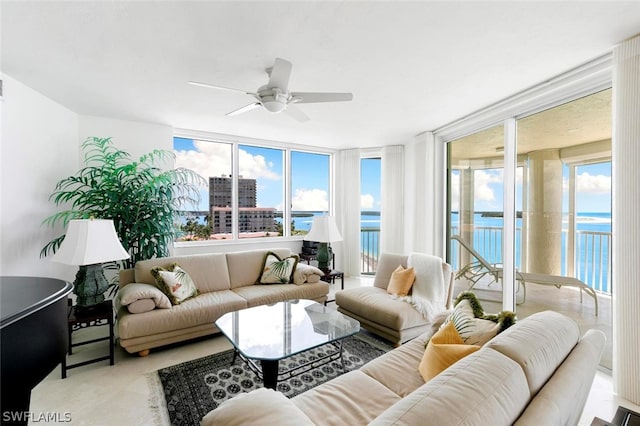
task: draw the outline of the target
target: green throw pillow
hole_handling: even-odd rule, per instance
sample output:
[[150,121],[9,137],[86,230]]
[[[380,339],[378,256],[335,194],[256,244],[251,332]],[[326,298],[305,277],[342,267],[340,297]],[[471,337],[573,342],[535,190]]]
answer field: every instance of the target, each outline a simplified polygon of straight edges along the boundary
[[169,299],[173,305],[177,305],[186,300],[199,294],[196,285],[186,271],[181,268],[176,262],[166,269],[159,267],[152,268],[150,272],[155,279],[158,287]]
[[271,252],[267,252],[264,259],[261,276],[258,281],[259,284],[284,284],[293,282],[293,277],[299,258],[297,255],[292,255],[282,259],[275,253]]

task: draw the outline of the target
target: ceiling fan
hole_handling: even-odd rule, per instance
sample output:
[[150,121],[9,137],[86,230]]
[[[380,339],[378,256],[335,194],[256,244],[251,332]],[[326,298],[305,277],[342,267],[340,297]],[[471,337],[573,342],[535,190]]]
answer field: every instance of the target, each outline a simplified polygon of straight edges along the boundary
[[231,116],[243,113],[259,107],[263,107],[267,110],[273,113],[278,113],[283,111],[297,120],[301,122],[308,121],[309,117],[301,110],[294,105],[298,103],[309,103],[328,102],[351,101],[353,97],[352,93],[328,93],[306,92],[297,92],[289,91],[288,87],[292,64],[284,59],[276,58],[273,66],[266,69],[269,76],[269,80],[267,84],[262,86],[255,92],[209,84],[200,82],[190,81],[188,83],[193,85],[216,89],[228,90],[245,93],[254,97],[257,101],[225,114]]

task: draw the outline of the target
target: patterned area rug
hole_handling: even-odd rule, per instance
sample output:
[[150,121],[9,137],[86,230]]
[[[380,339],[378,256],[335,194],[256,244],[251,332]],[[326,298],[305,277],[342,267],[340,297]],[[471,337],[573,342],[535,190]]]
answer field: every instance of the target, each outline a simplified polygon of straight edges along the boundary
[[[262,383],[238,356],[232,365],[233,349],[223,352],[162,369],[156,372],[163,388],[169,420],[172,425],[197,425],[206,414],[224,401],[244,392],[262,387]],[[392,349],[389,344],[371,335],[362,332],[343,340],[343,353],[344,369],[339,359],[297,376],[277,382],[277,390],[290,398],[349,371],[359,368],[367,362]],[[318,348],[298,354],[280,362],[280,368],[288,369],[326,353],[333,346],[325,345]]]

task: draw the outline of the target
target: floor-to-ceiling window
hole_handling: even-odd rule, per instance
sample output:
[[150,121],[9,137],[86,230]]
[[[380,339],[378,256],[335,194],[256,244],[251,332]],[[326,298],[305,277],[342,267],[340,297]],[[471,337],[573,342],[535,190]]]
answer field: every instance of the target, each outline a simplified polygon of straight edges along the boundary
[[[449,224],[450,246],[449,261],[457,272],[460,288],[472,288],[479,296],[498,302],[502,302],[502,282],[480,263],[485,261],[490,267],[503,264],[503,251],[504,226],[503,215],[504,207],[503,182],[504,162],[503,158],[504,146],[503,126],[499,125],[472,134],[448,143],[449,197]],[[474,251],[481,255],[481,259],[474,255]]]
[[361,192],[360,207],[361,211],[360,230],[360,244],[361,272],[364,274],[374,274],[377,266],[377,261],[380,251],[380,221],[381,199],[381,158],[361,158],[361,180],[360,184]]
[[[520,272],[577,278],[596,291],[599,308],[597,317],[595,300],[574,287],[526,283],[526,298],[522,281],[512,282],[516,297],[516,310],[520,318],[542,310],[550,309],[562,312],[575,318],[585,328],[601,328],[611,337],[610,294],[611,290],[611,90],[603,90],[542,111],[514,118],[516,130],[510,146],[504,146],[504,140],[510,141],[500,125],[449,142],[449,234],[453,237],[448,258],[457,271],[456,291],[473,288],[493,312],[503,308],[498,292],[503,289],[500,277],[486,272],[488,268],[480,264],[463,246],[468,243],[494,270],[504,267],[503,251],[509,241],[514,249],[513,266]],[[506,232],[503,219],[508,209],[499,203],[508,191],[512,191],[515,222],[514,232]],[[503,178],[510,166],[515,177],[513,186],[505,185]],[[602,364],[610,368],[611,348],[609,344],[602,359]],[[505,162],[505,147],[515,152],[513,163]]]

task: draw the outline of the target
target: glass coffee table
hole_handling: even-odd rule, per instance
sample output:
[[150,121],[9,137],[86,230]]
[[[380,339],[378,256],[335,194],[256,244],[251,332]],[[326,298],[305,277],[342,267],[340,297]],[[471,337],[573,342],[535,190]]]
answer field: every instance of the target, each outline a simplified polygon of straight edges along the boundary
[[[238,355],[244,360],[252,371],[262,380],[265,387],[275,389],[278,381],[298,375],[317,367],[342,358],[342,339],[355,334],[361,329],[358,321],[310,300],[291,300],[273,304],[254,307],[231,312],[220,317],[215,324],[234,346],[235,351],[233,361]],[[330,343],[333,347],[326,355],[284,371],[279,371],[279,361],[302,352],[321,346]]]

